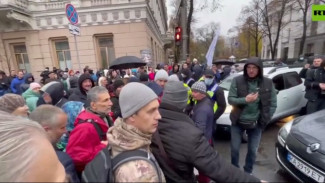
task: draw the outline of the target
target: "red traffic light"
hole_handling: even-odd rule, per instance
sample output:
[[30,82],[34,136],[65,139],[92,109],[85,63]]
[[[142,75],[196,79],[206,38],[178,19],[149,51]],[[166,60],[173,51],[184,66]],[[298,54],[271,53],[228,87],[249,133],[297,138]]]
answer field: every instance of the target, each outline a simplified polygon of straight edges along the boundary
[[180,27],[176,27],[175,30],[175,42],[178,44],[180,44],[181,40],[182,28]]

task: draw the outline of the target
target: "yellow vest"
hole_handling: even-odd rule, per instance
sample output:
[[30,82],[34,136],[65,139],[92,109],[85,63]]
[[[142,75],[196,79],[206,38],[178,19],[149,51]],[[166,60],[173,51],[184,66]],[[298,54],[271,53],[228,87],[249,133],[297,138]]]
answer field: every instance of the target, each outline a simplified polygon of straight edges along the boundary
[[184,87],[188,89],[188,99],[187,104],[190,104],[191,100],[191,95],[192,93],[190,87],[185,83],[183,83]]
[[[211,98],[212,98],[214,94],[218,87],[218,84],[215,84],[211,89],[207,91],[208,96]],[[213,111],[216,112],[218,108],[218,105],[216,101],[214,102]],[[204,82],[204,77],[202,77],[198,80]],[[195,105],[197,102],[198,101],[195,101]]]

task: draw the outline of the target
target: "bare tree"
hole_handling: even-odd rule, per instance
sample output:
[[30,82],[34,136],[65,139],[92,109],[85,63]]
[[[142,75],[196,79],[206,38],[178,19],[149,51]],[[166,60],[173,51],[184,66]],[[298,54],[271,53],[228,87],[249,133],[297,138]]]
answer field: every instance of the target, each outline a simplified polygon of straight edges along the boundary
[[262,4],[261,0],[253,0],[250,5],[243,8],[241,14],[241,18],[240,18],[243,23],[243,28],[247,29],[251,37],[253,38],[255,47],[255,56],[258,57],[259,55],[259,45],[261,42],[263,36],[264,36],[263,24],[262,7],[261,9]]
[[[191,30],[192,32],[191,26],[195,19],[194,17],[196,12],[199,12],[208,10],[211,12],[215,12],[220,6],[219,1],[221,0],[187,0],[188,8],[188,14],[186,31],[187,35],[188,42],[189,43],[191,39]],[[190,48],[188,43],[187,53],[190,53]]]
[[263,5],[262,6],[262,12],[263,22],[264,32],[267,37],[268,37],[270,48],[272,60],[274,60],[275,59],[277,47],[281,30],[290,22],[288,21],[284,21],[284,16],[289,12],[289,8],[286,6],[293,0],[273,0],[269,1],[265,0],[261,0]]

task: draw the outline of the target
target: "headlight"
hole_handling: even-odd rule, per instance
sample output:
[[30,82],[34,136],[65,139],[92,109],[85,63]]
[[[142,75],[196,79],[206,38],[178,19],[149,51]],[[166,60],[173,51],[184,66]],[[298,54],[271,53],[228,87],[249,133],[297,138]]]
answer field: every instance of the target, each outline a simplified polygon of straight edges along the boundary
[[287,137],[289,134],[292,126],[293,120],[290,120],[292,121],[286,123],[280,130],[278,135],[278,139],[279,143],[283,146],[285,146],[285,144]]
[[231,113],[232,107],[231,105],[227,105],[227,106],[224,113],[228,113],[227,114]]

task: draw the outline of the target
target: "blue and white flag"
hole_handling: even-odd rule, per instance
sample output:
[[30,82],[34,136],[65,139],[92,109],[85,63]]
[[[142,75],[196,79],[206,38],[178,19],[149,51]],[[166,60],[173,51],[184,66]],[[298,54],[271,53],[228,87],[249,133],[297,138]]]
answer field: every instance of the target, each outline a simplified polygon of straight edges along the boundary
[[212,65],[213,58],[215,49],[217,42],[217,41],[220,33],[219,28],[216,32],[212,42],[211,43],[208,51],[206,55],[207,63],[207,64],[210,68]]

